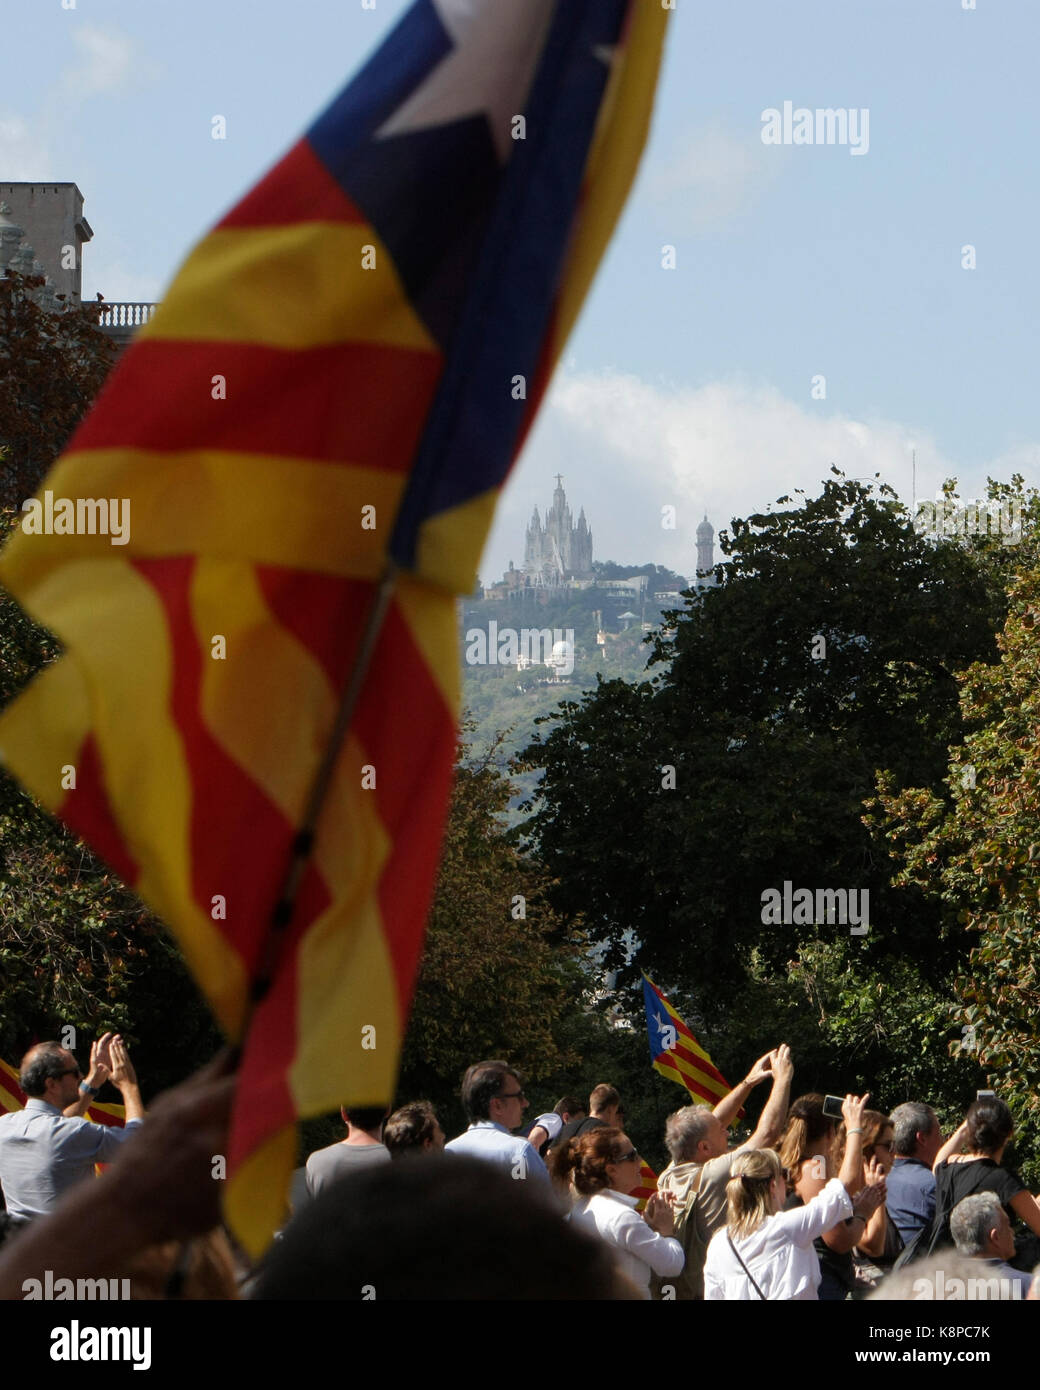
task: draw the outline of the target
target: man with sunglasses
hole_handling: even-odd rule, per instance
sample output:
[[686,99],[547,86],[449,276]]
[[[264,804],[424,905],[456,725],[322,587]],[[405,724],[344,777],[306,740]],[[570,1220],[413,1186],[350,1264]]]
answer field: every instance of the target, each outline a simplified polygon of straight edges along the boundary
[[[17,1225],[49,1213],[69,1189],[93,1174],[95,1162],[109,1162],[142,1121],[144,1109],[135,1071],[121,1037],[105,1037],[92,1051],[90,1075],[85,1079],[72,1053],[54,1041],[39,1043],[22,1058],[19,1084],[29,1098],[24,1109],[0,1117],[0,1184],[10,1219]],[[107,1078],[121,1091],[126,1114],[125,1128],[91,1123],[76,1112],[86,1108]]]
[[512,1133],[520,1124],[528,1102],[516,1072],[504,1061],[490,1060],[473,1065],[467,1070],[462,1084],[461,1099],[470,1123],[467,1130],[445,1146],[445,1153],[459,1153],[495,1163],[515,1178],[532,1178],[549,1186],[549,1173],[542,1158],[527,1140]]

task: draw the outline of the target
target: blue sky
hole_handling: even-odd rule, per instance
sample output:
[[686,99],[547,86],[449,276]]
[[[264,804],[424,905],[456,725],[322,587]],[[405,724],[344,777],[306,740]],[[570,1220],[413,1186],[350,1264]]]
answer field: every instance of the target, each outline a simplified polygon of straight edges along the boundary
[[[695,527],[706,510],[717,528],[795,487],[815,488],[833,460],[854,477],[880,472],[909,502],[911,449],[918,451],[918,496],[930,496],[948,473],[960,477],[965,497],[980,492],[986,473],[1040,472],[1040,407],[1034,386],[1038,308],[1035,56],[1040,46],[1040,7],[1032,0],[894,0],[734,0],[728,6],[677,0],[653,129],[639,179],[540,420],[508,485],[481,572],[486,580],[522,555],[523,527],[535,502],[544,510],[559,468],[575,511],[584,504],[599,558],[660,561],[692,575]],[[7,2],[3,14],[4,82],[0,95],[0,180],[75,180],[95,235],[84,254],[84,297],[155,299],[195,240],[292,142],[407,7],[403,0],[296,0],[75,0]],[[868,110],[870,147],[763,144],[762,111],[784,104]],[[211,140],[212,116],[227,119],[227,140]],[[659,526],[665,504],[677,507],[676,530]],[[826,377],[826,399],[812,399],[811,382]],[[961,268],[965,245],[975,247],[976,269]],[[665,245],[675,247],[675,269],[661,268]]]

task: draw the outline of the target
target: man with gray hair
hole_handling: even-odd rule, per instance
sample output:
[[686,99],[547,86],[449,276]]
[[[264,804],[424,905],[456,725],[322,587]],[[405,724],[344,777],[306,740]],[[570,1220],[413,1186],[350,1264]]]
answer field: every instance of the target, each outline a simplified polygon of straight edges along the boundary
[[932,1169],[943,1140],[940,1124],[933,1110],[927,1104],[912,1101],[899,1105],[892,1113],[894,1162],[886,1183],[886,1206],[889,1218],[897,1229],[905,1244],[932,1221],[935,1210],[935,1180]]
[[[725,1224],[727,1208],[726,1188],[733,1159],[744,1150],[771,1147],[780,1135],[788,1107],[793,1067],[789,1046],[783,1045],[757,1060],[745,1079],[715,1106],[689,1105],[670,1115],[666,1123],[665,1142],[672,1160],[658,1179],[658,1191],[667,1196],[675,1214],[675,1236],[682,1244],[687,1259],[681,1275],[665,1280],[656,1278],[651,1282],[655,1297],[682,1300],[703,1299],[703,1270],[707,1246],[714,1232]],[[729,1150],[727,1131],[753,1088],[770,1077],[773,1085],[754,1132],[744,1144]]]
[[951,1234],[960,1255],[983,1262],[991,1270],[991,1276],[1006,1281],[1007,1292],[999,1296],[1027,1299],[1032,1281],[1030,1274],[1014,1269],[1008,1262],[1015,1257],[1015,1243],[1008,1216],[995,1192],[985,1191],[966,1196],[955,1206],[950,1219]]

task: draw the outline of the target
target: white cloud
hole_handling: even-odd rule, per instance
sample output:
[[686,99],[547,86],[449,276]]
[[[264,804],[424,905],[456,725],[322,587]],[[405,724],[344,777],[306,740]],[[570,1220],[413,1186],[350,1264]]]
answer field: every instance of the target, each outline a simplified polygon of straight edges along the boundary
[[[1016,469],[1035,477],[1040,446],[1023,444],[973,471],[944,455],[927,432],[894,420],[856,418],[790,400],[773,386],[739,380],[715,381],[693,389],[616,372],[586,373],[564,370],[558,374],[542,415],[504,496],[480,572],[484,580],[496,579],[510,558],[522,565],[524,531],[535,504],[542,514],[551,501],[555,472],[560,470],[573,514],[582,506],[594,535],[594,558],[639,564],[652,559],[691,577],[696,565],[695,529],[706,511],[717,532],[735,517],[764,511],[776,498],[800,488],[815,496],[834,462],[849,478],[871,478],[878,472],[909,506],[912,495],[911,451],[917,449],[917,497],[932,497],[947,476],[959,477],[961,496],[983,496],[986,472],[1005,479]],[[661,528],[661,508],[676,507],[676,530]]]
[[787,151],[762,145],[759,130],[733,132],[714,121],[686,137],[671,156],[648,174],[648,193],[667,213],[669,219],[686,229],[698,231],[738,216],[750,208],[761,194],[776,178],[787,157]]
[[104,31],[87,24],[81,24],[72,31],[73,40],[79,52],[77,64],[68,70],[64,81],[79,95],[83,97],[116,91],[126,84],[127,79],[134,71],[134,54],[132,42],[127,36],[111,30]]
[[0,181],[9,182],[45,181],[56,176],[47,141],[39,128],[16,116],[6,117],[0,116]]

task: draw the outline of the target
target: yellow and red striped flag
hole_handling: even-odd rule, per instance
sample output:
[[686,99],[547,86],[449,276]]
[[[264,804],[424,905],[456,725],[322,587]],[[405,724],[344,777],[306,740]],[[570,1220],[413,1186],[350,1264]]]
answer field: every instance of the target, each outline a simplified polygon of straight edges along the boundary
[[645,1209],[647,1201],[657,1190],[658,1176],[646,1161],[640,1159],[640,1184],[629,1195],[637,1199],[637,1210],[641,1212]]
[[19,1082],[19,1072],[0,1059],[0,1113],[12,1113],[23,1109],[27,1098],[21,1088]]
[[454,758],[459,689],[455,595],[470,591],[496,502],[626,197],[647,132],[668,12],[644,0],[417,0],[373,58],[289,152],[192,252],[157,313],[124,357],[0,559],[0,579],[66,648],[0,722],[0,741],[17,776],[95,848],[166,919],[227,1035],[243,1043],[228,1157],[225,1213],[245,1247],[257,1253],[283,1218],[299,1118],[391,1098],[432,888]]
[[685,1086],[693,1099],[706,1101],[713,1107],[732,1089],[715,1067],[706,1051],[700,1046],[687,1026],[659,989],[644,972],[643,985],[648,1034],[653,1067],[663,1076]]

